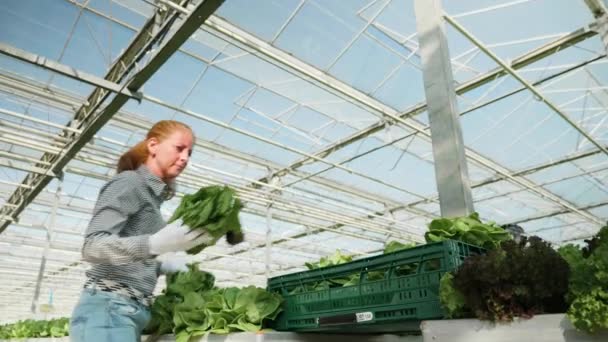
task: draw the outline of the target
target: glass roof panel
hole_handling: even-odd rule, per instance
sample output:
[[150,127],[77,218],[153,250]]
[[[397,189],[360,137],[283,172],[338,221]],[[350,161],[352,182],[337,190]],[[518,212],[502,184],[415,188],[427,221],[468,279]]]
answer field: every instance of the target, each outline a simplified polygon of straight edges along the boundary
[[246,0],[238,0],[234,1],[229,1],[222,5],[215,14],[233,22],[242,28],[266,40],[271,41],[294,12],[298,6],[299,1],[295,0],[273,0],[260,2],[253,6]]
[[15,47],[51,58],[56,59],[65,43],[78,12],[77,8],[64,1],[39,3],[35,1],[22,1],[15,3],[3,2],[0,6],[0,29],[2,41]]
[[[326,1],[322,2],[308,1],[303,5],[276,40],[276,46],[321,69],[326,69],[348,44],[358,30],[363,26],[363,21],[353,16],[363,1]],[[327,32],[333,32],[329,36]]]
[[591,214],[595,215],[606,221],[608,221],[608,205],[603,205],[601,206],[595,207],[587,211],[591,213]]
[[[566,0],[503,1],[491,0],[465,2],[457,1],[445,1],[444,6],[445,11],[457,20],[503,59],[507,60],[512,59],[518,55],[542,44],[544,40],[537,40],[527,44],[517,44],[498,46],[493,46],[501,43],[521,41],[536,37],[554,36],[558,34],[566,34],[585,26],[594,19],[584,2],[574,2]],[[449,38],[454,47],[461,47],[465,45],[453,37]],[[452,55],[458,55],[455,49],[451,51]],[[538,13],[543,13],[542,18],[539,18]]]
[[540,197],[534,193],[519,191],[505,196],[493,197],[486,199],[475,200],[475,210],[479,212],[480,216],[485,218],[502,224],[514,222],[524,219],[528,217],[555,211],[561,209],[561,207]]
[[608,191],[605,185],[608,174],[605,170],[603,171],[594,172],[583,176],[572,178],[546,185],[544,187],[579,207],[583,207],[594,204],[606,202],[608,199]]

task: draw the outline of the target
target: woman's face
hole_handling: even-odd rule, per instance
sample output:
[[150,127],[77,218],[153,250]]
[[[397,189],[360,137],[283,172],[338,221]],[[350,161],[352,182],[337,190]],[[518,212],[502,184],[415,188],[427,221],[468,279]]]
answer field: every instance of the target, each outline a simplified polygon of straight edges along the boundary
[[148,142],[148,148],[150,153],[146,164],[152,172],[161,178],[166,181],[174,179],[184,170],[188,163],[192,151],[194,140],[190,131],[181,129],[174,132],[162,141],[152,137]]

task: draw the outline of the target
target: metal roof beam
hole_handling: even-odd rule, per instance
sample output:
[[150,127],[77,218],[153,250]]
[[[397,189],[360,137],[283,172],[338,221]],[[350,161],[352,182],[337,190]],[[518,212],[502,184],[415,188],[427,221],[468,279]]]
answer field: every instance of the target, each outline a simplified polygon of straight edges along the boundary
[[[602,153],[602,151],[596,148],[595,150],[579,152],[569,155],[561,159],[542,164],[518,171],[511,174],[512,177],[519,177],[529,175],[541,171],[545,169],[563,164],[568,162],[572,162]],[[476,183],[471,188],[475,188],[498,182],[507,178],[503,176],[499,176]]]
[[0,42],[0,53],[16,59],[54,72],[68,77],[75,80],[119,94],[121,94],[134,99],[141,100],[141,95],[139,92],[133,91],[123,87],[119,84],[101,78],[62,64],[58,62],[49,59],[43,56],[37,55]]
[[0,166],[9,168],[21,171],[24,171],[41,175],[47,175],[50,177],[55,177],[55,174],[51,171],[45,168],[23,164],[22,162],[16,163],[14,161],[6,159],[0,159]]
[[38,98],[46,100],[50,103],[63,105],[59,108],[65,111],[73,112],[82,106],[86,104],[86,99],[80,98],[73,94],[69,94],[65,91],[58,92],[52,91],[53,87],[51,85],[47,86],[42,83],[37,82],[31,79],[28,79],[4,69],[1,69],[0,78],[0,89],[15,96],[20,96],[25,97],[24,93],[31,96],[38,101],[40,101]]

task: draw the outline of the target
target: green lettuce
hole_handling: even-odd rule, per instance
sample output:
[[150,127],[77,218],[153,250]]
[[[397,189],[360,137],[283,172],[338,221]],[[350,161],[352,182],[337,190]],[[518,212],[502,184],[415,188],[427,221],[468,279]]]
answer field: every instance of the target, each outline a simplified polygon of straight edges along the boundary
[[191,229],[204,230],[214,238],[213,242],[195,247],[187,251],[190,254],[197,254],[205,248],[213,244],[225,234],[229,244],[236,244],[242,242],[244,238],[239,219],[239,213],[243,206],[235,191],[231,187],[215,185],[201,188],[196,193],[185,195],[177,208],[168,222],[169,224],[181,218],[183,223]]
[[608,226],[604,226],[592,239],[585,240],[586,246],[582,248],[572,245],[565,245],[558,250],[560,254],[569,264],[571,271],[567,299],[570,304],[567,314],[569,319],[577,329],[592,333],[604,329],[608,329]]
[[276,293],[270,293],[263,289],[252,286],[241,288],[232,287],[221,289],[214,287],[214,277],[209,273],[199,270],[197,265],[189,265],[189,271],[176,273],[167,277],[167,286],[163,293],[156,298],[152,306],[152,321],[145,331],[149,334],[153,334],[155,338],[163,334],[174,332],[177,341],[187,341],[192,337],[210,334],[225,334],[237,331],[244,331],[255,332],[262,329],[265,321],[275,319],[281,310],[282,297]]
[[0,326],[0,339],[34,338],[63,337],[69,335],[69,318],[57,318],[59,319],[45,320],[24,320],[13,323]]
[[402,250],[411,248],[416,247],[416,243],[408,243],[404,244],[397,241],[390,241],[385,247],[383,254],[386,254]]
[[444,274],[440,280],[439,295],[440,302],[447,318],[460,318],[465,316],[466,311],[466,304],[464,296],[459,290],[455,288],[453,280],[455,276],[450,272]]
[[512,240],[512,238],[508,232],[493,222],[482,223],[477,213],[474,213],[467,217],[445,218],[433,219],[429,225],[429,230],[425,234],[425,239],[427,243],[438,242],[450,239],[461,241],[470,244],[482,247],[489,250],[498,247],[502,241]]

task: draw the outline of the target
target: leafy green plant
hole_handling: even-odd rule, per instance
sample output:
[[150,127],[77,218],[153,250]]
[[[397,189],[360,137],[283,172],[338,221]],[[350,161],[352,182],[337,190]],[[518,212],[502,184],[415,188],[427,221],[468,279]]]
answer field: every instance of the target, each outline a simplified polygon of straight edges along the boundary
[[44,320],[24,320],[14,323],[0,326],[0,339],[32,338],[59,337],[68,336],[69,332],[69,318],[58,318],[60,319]]
[[236,331],[246,331],[255,332],[261,330],[265,320],[274,320],[281,310],[282,297],[275,293],[271,293],[257,287],[251,286],[240,289],[235,287],[220,289],[214,287],[214,277],[209,273],[199,270],[198,265],[189,265],[189,272],[180,272],[170,275],[167,279],[167,286],[163,293],[155,298],[152,308],[152,319],[145,332],[153,335],[152,340],[163,334],[174,333],[178,342],[188,341],[192,337],[211,333],[224,334]]
[[390,241],[390,242],[386,244],[383,253],[384,254],[392,253],[397,251],[411,248],[416,247],[416,243],[401,243],[397,241]]
[[[345,287],[359,284],[361,277],[361,273],[357,271],[355,273],[325,280],[309,284],[305,284],[297,287],[290,291],[290,294],[296,294],[311,291],[315,291],[338,287]],[[305,266],[310,270],[343,264],[353,261],[353,256],[342,254],[338,249],[334,254],[320,258],[318,262],[305,263]],[[383,252],[385,254],[415,247],[415,243],[404,244],[397,241],[392,241],[387,243]],[[401,276],[416,273],[416,265],[402,265],[396,269],[395,276]],[[365,277],[367,281],[376,281],[384,279],[385,272],[379,271],[372,271],[367,273]]]
[[567,308],[565,298],[568,288],[568,282],[570,271],[568,264],[549,244],[537,237],[523,238],[520,242],[510,241],[503,241],[498,248],[490,251],[485,255],[472,256],[466,259],[461,267],[456,271],[453,281],[454,287],[463,295],[466,306],[472,310],[476,317],[495,321],[510,321],[514,317],[529,317],[535,314],[565,312]]
[[456,240],[482,247],[486,249],[493,249],[499,246],[501,242],[513,239],[504,229],[492,222],[482,223],[477,213],[474,213],[467,217],[445,218],[433,219],[429,225],[429,231],[425,233],[425,238],[428,243],[443,241],[449,239]]
[[320,258],[318,262],[309,263],[305,263],[305,266],[310,270],[332,266],[347,263],[353,260],[353,255],[346,255],[341,253],[340,250],[336,250],[336,252],[332,255]]
[[567,314],[570,320],[577,329],[593,333],[602,329],[608,329],[608,226],[604,226],[592,239],[585,240],[586,246],[582,248],[572,245],[563,246],[558,250],[560,254],[570,264],[571,274],[567,299],[570,304]]
[[226,186],[219,186],[215,185],[202,188],[194,194],[185,195],[177,208],[168,223],[181,219],[185,225],[192,229],[201,229],[207,231],[215,240],[212,244],[198,246],[187,251],[190,254],[197,254],[205,248],[213,244],[220,238],[225,235],[228,243],[233,244],[239,243],[243,241],[243,235],[238,215],[242,207],[243,207],[234,190]]
[[[351,286],[359,282],[359,273],[345,276],[328,279],[310,284],[306,284],[297,287],[290,291],[290,294],[303,293],[303,292],[323,290],[335,287]],[[320,258],[320,260],[316,262],[306,262],[305,266],[310,270],[328,267],[342,264],[350,262],[354,259],[352,255],[342,254],[338,249],[334,254]]]
[[599,330],[608,328],[608,291],[598,286],[593,288],[590,292],[584,293],[575,298],[568,309],[568,316],[573,325],[580,330],[581,330],[593,333]]
[[445,312],[447,318],[462,318],[468,310],[466,308],[466,304],[464,296],[454,285],[454,275],[449,272],[444,274],[440,280],[439,291],[439,297],[441,305]]

